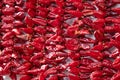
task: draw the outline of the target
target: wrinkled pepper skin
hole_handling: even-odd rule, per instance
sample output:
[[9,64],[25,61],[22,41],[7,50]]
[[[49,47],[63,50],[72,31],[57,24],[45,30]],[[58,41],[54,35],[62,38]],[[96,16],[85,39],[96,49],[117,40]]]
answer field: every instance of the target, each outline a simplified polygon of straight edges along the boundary
[[120,0],[0,0],[0,80],[5,80],[6,75],[12,80],[27,80],[120,80]]

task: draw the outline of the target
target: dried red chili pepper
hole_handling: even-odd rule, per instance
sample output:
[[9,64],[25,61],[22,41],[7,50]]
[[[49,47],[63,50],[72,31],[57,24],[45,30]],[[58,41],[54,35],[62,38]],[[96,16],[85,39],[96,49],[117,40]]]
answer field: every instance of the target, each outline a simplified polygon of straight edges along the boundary
[[80,62],[80,64],[88,66],[86,65],[89,65],[90,63],[94,63],[92,62],[94,61],[88,58],[83,58]]
[[11,40],[7,40],[3,42],[2,41],[2,45],[6,47],[12,46],[14,42],[10,39]]
[[16,4],[20,5],[21,3],[22,5],[22,0],[15,0]]
[[5,7],[2,11],[4,15],[13,15],[15,11],[14,7]]
[[91,51],[85,54],[92,57],[95,59],[99,60],[103,59],[103,54],[98,51]]
[[76,35],[75,32],[78,31],[78,27],[76,26],[71,26],[73,27],[68,27],[67,30],[67,35],[71,37],[75,37],[74,36],[76,37],[77,33]]
[[47,1],[41,0],[2,0],[0,3],[0,75],[0,79],[2,80],[4,79],[4,75],[9,74],[9,77],[13,80],[17,80],[17,75],[21,75],[20,80],[25,80],[23,79],[32,80],[46,80],[44,79],[53,80],[87,80],[91,79],[92,80],[119,80],[119,67],[120,43],[120,39],[119,35],[120,31],[120,20],[119,13],[120,15],[119,5],[120,1],[118,0],[60,0],[45,0]]
[[45,78],[50,74],[55,74],[57,71],[55,67],[51,68],[50,68],[43,73],[43,77],[45,77]]
[[30,58],[30,61],[33,61],[37,59],[38,58],[43,57],[43,53],[36,53],[36,55],[35,55]]
[[119,80],[120,76],[120,73],[118,71],[116,74],[115,73],[111,79],[112,80]]
[[80,72],[79,68],[73,67],[71,69],[70,67],[70,72],[73,74],[78,75]]
[[17,77],[15,73],[12,73],[9,75],[12,80],[17,80]]
[[80,80],[79,76],[75,75],[70,75],[68,76],[70,80]]
[[31,66],[31,64],[29,63],[24,63],[23,65],[17,68],[17,71],[20,71],[29,69]]
[[13,28],[13,24],[9,23],[10,24],[5,24],[0,27],[4,30],[5,29],[12,29]]
[[118,57],[114,60],[113,64],[112,64],[115,69],[117,69],[118,68],[119,70],[119,64],[120,66],[119,62],[120,58]]
[[80,65],[80,62],[78,61],[74,61],[70,63],[69,66],[72,67],[76,67]]
[[102,64],[103,66],[112,68],[112,62],[109,60],[103,60]]
[[45,72],[41,72],[39,78],[39,80],[44,80],[45,78],[46,77],[42,74]]
[[14,36],[13,32],[7,32],[7,34],[6,32],[2,38],[4,40],[10,39]]
[[25,16],[23,11],[20,11],[14,14],[15,19],[19,19],[22,20]]
[[78,41],[75,39],[70,39],[72,40],[68,40],[65,45],[67,49],[72,50],[78,50],[79,48]]
[[2,21],[6,23],[12,23],[14,19],[14,17],[12,16],[3,16],[2,19],[3,17]]
[[66,11],[66,12],[71,14],[76,17],[81,18],[81,17],[83,14],[83,13],[79,11],[75,11],[71,10],[70,11]]
[[52,26],[55,27],[60,27],[60,20],[58,19],[54,19],[56,20],[52,20],[48,23]]
[[105,20],[103,19],[98,19],[94,21],[92,25],[93,28],[97,30],[99,30],[103,32],[104,30],[103,29],[105,22]]
[[21,77],[20,80],[30,80],[31,78],[31,76],[27,75],[25,75]]
[[27,12],[29,16],[34,17],[35,15],[35,10],[31,9],[28,9],[28,12]]
[[35,5],[31,2],[29,1],[25,3],[26,8],[30,9],[28,8],[30,8],[34,9],[35,7]]
[[25,21],[26,24],[30,27],[34,26],[33,25],[33,21],[31,17],[26,16],[24,21]]
[[104,36],[101,31],[97,30],[96,30],[94,34],[94,35],[96,39],[96,40],[101,41],[104,39]]
[[114,11],[118,13],[119,15],[120,13],[120,8],[112,8],[112,11]]
[[48,79],[51,80],[58,80],[58,78],[55,74],[54,76],[52,76]]
[[4,3],[9,4],[14,3],[16,1],[14,0],[3,0]]
[[34,18],[32,19],[35,24],[38,24],[44,26],[47,24],[45,20],[43,19],[38,18]]
[[112,2],[116,3],[120,3],[120,1],[118,0],[112,0]]
[[91,73],[90,78],[90,79],[95,80],[100,80],[102,76],[102,73],[104,72],[100,71],[95,71]]

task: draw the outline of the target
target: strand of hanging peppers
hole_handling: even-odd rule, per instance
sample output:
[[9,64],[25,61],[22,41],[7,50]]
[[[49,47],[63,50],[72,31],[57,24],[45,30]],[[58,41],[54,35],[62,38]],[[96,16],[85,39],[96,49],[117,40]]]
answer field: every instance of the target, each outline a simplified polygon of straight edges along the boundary
[[8,75],[12,80],[118,80],[120,79],[120,71],[119,73],[120,66],[119,62],[120,62],[120,8],[120,0],[1,0],[0,3],[0,80],[5,80],[4,76]]

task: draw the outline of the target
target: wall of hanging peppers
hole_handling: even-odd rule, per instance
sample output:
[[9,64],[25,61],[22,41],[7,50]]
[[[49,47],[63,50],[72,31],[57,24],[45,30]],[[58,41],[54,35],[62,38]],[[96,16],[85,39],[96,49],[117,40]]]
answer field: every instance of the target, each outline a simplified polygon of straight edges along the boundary
[[[0,0],[0,80],[120,80],[120,0]],[[6,78],[6,74],[10,78],[10,79]]]

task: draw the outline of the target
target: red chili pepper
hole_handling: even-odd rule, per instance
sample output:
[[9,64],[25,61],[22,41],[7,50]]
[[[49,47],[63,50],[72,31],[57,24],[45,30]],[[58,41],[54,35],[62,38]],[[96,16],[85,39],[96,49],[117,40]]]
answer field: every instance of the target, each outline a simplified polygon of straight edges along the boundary
[[25,10],[21,7],[16,5],[15,7],[16,11],[23,11]]
[[74,6],[78,8],[79,10],[83,10],[83,8],[84,8],[81,0],[80,1],[76,1],[76,3],[74,0],[70,0],[72,1]]
[[104,18],[105,16],[105,12],[99,11],[94,11],[93,14],[95,17],[100,18]]
[[31,78],[31,76],[27,75],[25,75],[21,77],[20,80],[30,80]]
[[9,23],[10,24],[5,24],[0,28],[5,29],[12,29],[13,28],[13,24]]
[[45,80],[44,72],[41,72],[39,76],[39,80]]
[[120,63],[119,65],[120,58],[118,57],[114,60],[113,64],[112,64],[115,69],[119,68]]
[[14,43],[11,39],[9,40],[7,40],[2,43],[3,46],[8,47],[13,45]]
[[112,11],[114,11],[118,13],[119,15],[120,13],[120,8],[112,8]]
[[15,11],[16,10],[12,7],[5,7],[2,11],[4,15],[13,15]]
[[52,26],[55,27],[60,27],[60,23],[59,19],[54,19],[56,20],[52,20],[48,23]]
[[112,2],[116,3],[120,3],[120,1],[118,0],[112,0]]
[[33,33],[33,29],[31,28],[22,28],[20,29],[26,33],[31,34]]
[[82,66],[81,66],[79,67],[80,71],[80,72],[85,73],[89,73],[93,71],[88,67]]
[[8,32],[5,34],[4,35],[2,38],[4,40],[10,39],[14,36],[13,32]]
[[97,41],[102,41],[104,39],[104,35],[102,34],[103,33],[98,30],[96,30],[96,33],[95,31],[94,35]]
[[0,80],[4,80],[2,75],[1,77],[0,75]]
[[76,75],[70,75],[68,76],[70,80],[80,80],[80,77]]
[[64,7],[64,1],[62,0],[56,0],[56,4],[59,5],[57,6],[61,8]]
[[35,15],[35,10],[31,9],[28,9],[28,14],[30,17],[34,17]]
[[40,17],[46,18],[47,16],[47,12],[43,11],[38,11],[40,12],[36,13],[37,16],[42,16]]
[[26,8],[30,9],[28,8],[30,8],[34,9],[35,7],[34,3],[33,5],[32,2],[28,1],[30,2],[26,2],[25,4]]
[[51,68],[49,68],[49,69],[45,71],[43,75],[46,77],[47,76],[50,74],[55,74],[57,71],[55,67]]
[[73,27],[68,27],[67,30],[67,35],[71,37],[72,37],[76,36],[75,32],[78,31],[78,26],[71,26]]
[[9,75],[12,80],[17,80],[17,77],[15,73],[12,73]]
[[76,67],[80,65],[80,62],[76,61],[74,61],[72,62],[67,66],[73,67]]
[[103,32],[103,28],[105,23],[105,20],[103,19],[98,19],[94,21],[92,25],[93,28],[97,30],[99,30]]
[[69,10],[71,11],[66,11],[66,12],[71,14],[76,17],[81,18],[83,14],[83,13],[79,11]]
[[52,76],[48,79],[51,80],[58,80],[58,78],[55,74],[54,76]]
[[11,5],[14,4],[15,0],[3,0],[3,3]]
[[44,70],[40,69],[31,69],[33,70],[28,70],[27,73],[30,74],[38,74]]
[[119,35],[120,31],[120,15],[119,17],[120,11],[119,6],[120,0],[1,0],[0,3],[0,80],[3,80],[4,76],[7,75],[13,80],[17,80],[17,75],[20,75],[20,80],[47,80],[45,79],[52,80],[119,80],[120,78],[119,74],[120,66],[119,62],[120,62],[119,56],[120,54],[120,39]]
[[31,66],[31,64],[29,63],[24,63],[23,65],[17,68],[17,71],[28,70]]
[[31,27],[33,26],[33,23],[32,18],[31,18],[27,16],[26,16],[24,21],[25,21],[28,26]]
[[44,26],[47,24],[46,21],[46,20],[38,18],[34,18],[32,19],[35,24],[38,24]]
[[3,70],[5,72],[3,73],[8,73],[9,72],[11,67],[13,66],[12,63],[13,62],[8,62],[10,63],[7,63]]
[[80,72],[79,68],[73,67],[71,69],[70,67],[70,72],[73,74],[78,75]]
[[40,0],[38,1],[39,5],[40,3],[44,5],[49,5],[50,3],[50,1],[49,0],[43,1],[45,0]]
[[94,71],[96,72],[92,72],[90,76],[90,79],[96,80],[100,80],[102,76],[102,73],[104,72],[100,71]]
[[103,54],[101,52],[97,51],[90,51],[85,54],[92,57],[95,59],[99,60],[103,59]]
[[22,5],[22,0],[15,0],[16,4],[20,5],[21,3]]
[[104,45],[103,44],[99,44],[95,46],[91,49],[101,51],[104,49]]
[[43,53],[36,53],[36,55],[32,56],[30,59],[30,61],[33,61],[37,59],[38,58],[39,58],[43,57]]
[[119,80],[120,76],[120,72],[116,72],[118,73],[115,73],[111,79],[112,80]]
[[[14,17],[12,16],[3,16],[2,19],[3,22],[8,23],[12,23],[14,21]],[[7,25],[7,24],[6,23],[6,25]]]
[[87,66],[91,63],[93,63],[93,60],[92,60],[88,58],[83,58],[79,63],[83,65]]
[[23,14],[26,14],[22,11],[19,12],[14,15],[15,19],[20,19],[21,20],[26,16]]
[[78,50],[79,48],[78,41],[75,39],[70,39],[72,40],[68,40],[65,45],[67,49],[72,50]]

